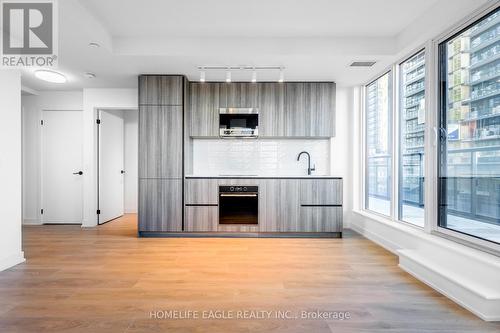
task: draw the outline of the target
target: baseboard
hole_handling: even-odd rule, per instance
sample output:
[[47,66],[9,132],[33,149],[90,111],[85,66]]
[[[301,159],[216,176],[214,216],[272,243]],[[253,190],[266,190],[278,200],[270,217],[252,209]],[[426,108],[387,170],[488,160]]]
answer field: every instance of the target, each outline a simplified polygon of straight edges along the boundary
[[23,225],[42,225],[41,221],[39,219],[35,218],[26,218],[24,219],[23,220]]
[[24,253],[25,252],[21,251],[17,254],[11,255],[4,258],[0,258],[0,271],[2,271],[12,267],[23,262],[25,262]]
[[351,223],[349,227],[351,229],[369,239],[378,245],[382,247],[392,253],[397,255],[397,250],[399,249],[398,245],[375,233],[366,229],[364,229],[358,226],[354,223]]
[[129,209],[131,210],[125,209],[125,214],[136,214],[138,213],[137,209]]
[[403,251],[400,251],[400,260],[399,267],[408,273],[437,291],[486,321],[500,321],[500,295],[494,295],[495,291],[487,292],[470,288],[468,284],[458,281],[452,278],[453,274],[449,272],[441,272],[437,266],[430,265],[419,259],[415,256],[411,255],[411,251]]

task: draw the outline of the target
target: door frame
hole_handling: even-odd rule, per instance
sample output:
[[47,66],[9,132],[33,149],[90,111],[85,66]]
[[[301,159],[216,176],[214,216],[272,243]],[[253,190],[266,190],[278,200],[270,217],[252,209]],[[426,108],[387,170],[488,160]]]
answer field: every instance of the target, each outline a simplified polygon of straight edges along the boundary
[[[138,108],[131,108],[109,107],[95,107],[94,110],[95,127],[96,126],[94,133],[95,137],[95,142],[94,153],[96,164],[95,162],[96,178],[95,188],[96,190],[96,204],[97,212],[101,211],[100,210],[100,126],[100,111],[120,111],[124,112],[131,111],[137,111],[138,113]],[[100,223],[100,215],[98,212],[96,215],[96,222],[98,227],[99,226],[115,220],[113,220]],[[125,200],[125,198],[122,199]]]
[[[39,166],[38,171],[38,208],[39,224],[44,225],[83,225],[84,215],[84,186],[82,183],[82,220],[78,223],[44,223],[44,214],[42,213],[44,200],[44,175],[44,151],[43,147],[44,143],[44,127],[42,123],[44,120],[44,112],[82,112],[82,122],[81,126],[82,132],[82,145],[81,149],[82,161],[82,168],[83,170],[84,158],[84,118],[83,109],[41,109],[39,116],[39,129],[38,136],[39,140],[38,151],[39,156],[38,161]],[[82,177],[86,176],[85,172]],[[85,178],[82,178],[83,183]]]

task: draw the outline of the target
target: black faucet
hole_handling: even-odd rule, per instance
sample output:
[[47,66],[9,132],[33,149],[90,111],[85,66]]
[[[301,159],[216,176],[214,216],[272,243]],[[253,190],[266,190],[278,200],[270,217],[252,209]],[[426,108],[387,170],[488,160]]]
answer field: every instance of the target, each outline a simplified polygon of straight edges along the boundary
[[299,161],[302,154],[306,154],[308,158],[308,175],[311,175],[312,171],[315,171],[315,164],[311,169],[311,158],[309,153],[305,151],[301,151],[303,152],[300,152],[297,158],[297,161]]

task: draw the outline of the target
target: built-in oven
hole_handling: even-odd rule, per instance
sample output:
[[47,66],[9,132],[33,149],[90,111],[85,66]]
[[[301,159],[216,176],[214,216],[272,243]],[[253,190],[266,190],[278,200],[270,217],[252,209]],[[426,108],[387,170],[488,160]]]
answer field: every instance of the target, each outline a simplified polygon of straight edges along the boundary
[[244,186],[239,185],[235,186],[219,186],[219,224],[258,224],[258,186]]
[[254,138],[258,136],[259,113],[257,108],[219,108],[219,119],[220,137],[225,138],[235,137],[246,138]]

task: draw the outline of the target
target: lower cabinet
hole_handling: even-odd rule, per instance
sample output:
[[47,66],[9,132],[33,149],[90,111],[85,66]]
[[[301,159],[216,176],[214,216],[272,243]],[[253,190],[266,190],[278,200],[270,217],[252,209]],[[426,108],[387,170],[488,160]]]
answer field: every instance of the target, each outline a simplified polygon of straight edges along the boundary
[[173,232],[182,231],[182,179],[139,179],[139,208],[138,206],[139,228],[139,232]]
[[[262,179],[203,179],[187,179],[185,185],[184,231],[191,232],[291,232],[312,232],[342,232],[342,221],[343,217],[342,202],[342,179],[331,178],[299,179],[290,178]],[[259,189],[259,225],[218,225],[218,189],[219,185],[257,185]]]
[[298,232],[342,232],[342,223],[343,211],[342,207],[332,207],[324,206],[320,207],[306,206],[301,206],[299,217]]
[[203,232],[218,231],[218,206],[185,206],[185,231],[198,232]]

